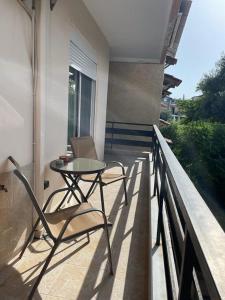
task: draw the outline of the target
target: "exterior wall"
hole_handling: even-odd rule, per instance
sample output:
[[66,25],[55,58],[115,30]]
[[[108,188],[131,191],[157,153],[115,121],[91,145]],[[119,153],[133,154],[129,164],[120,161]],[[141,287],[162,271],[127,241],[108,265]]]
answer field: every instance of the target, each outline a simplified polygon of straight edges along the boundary
[[22,185],[20,184],[11,171],[13,166],[8,162],[7,157],[11,155],[20,162],[28,178],[32,182],[33,176],[32,168],[33,117],[32,84],[31,51],[31,20],[24,10],[20,6],[17,1],[1,0],[0,3],[0,94],[0,134],[1,138],[0,149],[0,184],[5,185],[9,192],[0,191],[0,267],[10,259],[18,250],[22,245],[31,227],[32,221],[32,208]]
[[[0,269],[13,257],[18,253],[23,245],[29,234],[32,228],[33,216],[33,210],[31,202],[26,191],[23,186],[12,172],[9,172],[0,174],[0,182],[7,187],[8,192],[0,192],[0,250]],[[22,168],[23,172],[31,183],[33,179],[33,169],[31,163]]]
[[47,45],[48,51],[48,64],[47,68],[48,78],[47,101],[46,106],[46,119],[45,158],[45,179],[50,180],[50,186],[45,192],[45,198],[55,189],[62,185],[58,174],[49,170],[48,166],[50,161],[65,153],[67,145],[67,129],[68,107],[68,79],[69,57],[69,43],[72,37],[78,35],[82,37],[84,41],[88,46],[96,54],[97,66],[96,94],[95,105],[94,138],[99,158],[103,158],[104,148],[105,128],[108,82],[109,58],[109,50],[108,45],[103,35],[81,0],[58,0],[53,11],[49,12],[48,37]]
[[146,124],[158,123],[160,114],[160,106],[163,78],[163,64],[148,64],[128,63],[110,62],[109,83],[108,99],[107,114],[107,120],[110,121],[129,122],[138,123],[148,123]]
[[1,138],[0,157],[0,173],[9,170],[6,165],[6,160],[9,155],[14,156],[24,165],[32,162],[33,117],[32,88],[31,48],[31,21],[28,16],[16,1],[10,1],[4,0],[0,2],[0,64],[0,134]]
[[[36,182],[36,192],[40,205],[54,189],[64,185],[59,175],[49,170],[49,162],[65,152],[67,143],[68,90],[69,52],[69,43],[74,32],[78,32],[96,53],[97,68],[95,121],[94,136],[99,157],[103,158],[105,131],[105,126],[108,82],[109,52],[107,42],[81,0],[58,0],[52,12],[49,7],[49,1],[41,0],[38,3],[37,21],[39,46],[37,50],[38,56],[38,82],[37,86],[35,142]],[[26,192],[11,171],[13,170],[6,158],[11,154],[19,162],[28,178],[33,182],[33,111],[32,88],[32,69],[31,62],[32,44],[31,21],[29,17],[16,0],[0,0],[0,38],[1,42],[0,53],[0,126],[1,139],[0,156],[0,184],[5,184],[8,192],[0,191],[0,267],[6,263],[18,252],[31,228],[33,220],[33,211]],[[43,188],[43,179],[49,179],[50,186],[45,192]]]

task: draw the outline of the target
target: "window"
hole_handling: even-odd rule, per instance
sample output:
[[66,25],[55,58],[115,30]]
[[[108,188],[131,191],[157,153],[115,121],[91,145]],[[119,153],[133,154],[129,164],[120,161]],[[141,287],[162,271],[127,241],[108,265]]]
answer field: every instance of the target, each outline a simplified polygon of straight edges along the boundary
[[76,136],[86,136],[93,135],[94,128],[94,114],[95,92],[95,86],[97,74],[97,66],[95,57],[90,49],[90,48],[79,42],[79,40],[84,40],[77,37],[78,46],[72,40],[69,45],[70,55],[69,80],[69,88],[68,111],[68,144],[69,146],[71,137]]
[[93,135],[94,119],[94,110],[95,88],[95,81],[89,77],[83,74],[71,66],[69,68],[69,86],[68,109],[68,144],[69,146],[71,137],[76,136],[86,136]]

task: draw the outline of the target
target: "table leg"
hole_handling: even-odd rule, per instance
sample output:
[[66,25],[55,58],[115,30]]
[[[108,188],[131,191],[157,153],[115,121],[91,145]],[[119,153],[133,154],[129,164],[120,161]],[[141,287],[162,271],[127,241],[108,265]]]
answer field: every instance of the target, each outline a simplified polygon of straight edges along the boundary
[[92,184],[91,185],[91,186],[86,195],[86,199],[88,199],[91,194],[93,190],[95,185],[96,185],[100,175],[100,173],[97,173],[97,174]]
[[77,189],[80,194],[82,199],[82,202],[87,202],[87,200],[81,189],[78,184],[78,182],[79,176],[75,176],[74,178],[71,174],[68,174],[68,178],[73,182],[73,186],[74,184],[76,191]]
[[76,176],[75,178],[68,176],[68,177],[72,182],[72,184],[70,184],[65,175],[66,174],[61,173],[62,176],[65,182],[68,187],[68,189],[73,195],[77,202],[80,204],[81,202],[77,196],[74,191],[74,186],[75,188],[77,187],[77,183],[76,182],[79,176]]

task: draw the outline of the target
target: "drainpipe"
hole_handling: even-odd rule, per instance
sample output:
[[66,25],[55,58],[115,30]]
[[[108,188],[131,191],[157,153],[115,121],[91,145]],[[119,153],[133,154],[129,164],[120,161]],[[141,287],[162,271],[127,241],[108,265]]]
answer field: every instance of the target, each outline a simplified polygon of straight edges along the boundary
[[[34,162],[35,166],[34,179],[35,192],[39,205],[42,206],[44,199],[44,182],[45,160],[45,140],[46,112],[47,90],[47,84],[48,78],[47,74],[48,66],[47,67],[48,61],[47,57],[48,55],[48,42],[49,16],[50,8],[49,1],[43,0],[35,0],[36,8],[36,23],[34,27],[36,35],[35,44],[35,54],[36,60],[34,61],[35,67],[35,73],[34,75],[35,83],[34,100],[35,98],[34,113]],[[36,232],[36,236],[39,237],[41,233],[40,227]]]
[[33,153],[33,186],[35,194],[36,192],[36,159],[35,155],[36,139],[36,100],[37,80],[37,36],[36,17],[36,5],[35,0],[32,0],[32,74],[33,94],[33,147],[32,145]]
[[35,193],[36,191],[36,186],[35,181],[36,183],[35,172],[35,160],[36,162],[35,157],[36,135],[36,100],[37,80],[37,37],[36,16],[36,5],[35,0],[32,0],[32,8],[31,10],[25,5],[23,1],[19,0],[16,0],[25,11],[30,18],[31,19],[32,27],[32,42],[31,57],[32,77],[32,92],[33,112],[33,135],[32,148],[33,154],[32,152],[32,157],[33,163],[32,161],[33,167],[33,187]]
[[[32,25],[32,55],[31,59],[32,71],[32,82],[33,114],[33,188],[40,206],[42,206],[44,199],[44,156],[45,134],[45,108],[47,96],[47,58],[48,12],[50,9],[49,1],[43,0],[32,0],[32,11],[20,0],[17,0],[19,4],[23,7],[31,19]],[[35,235],[39,237],[41,232],[39,227]]]

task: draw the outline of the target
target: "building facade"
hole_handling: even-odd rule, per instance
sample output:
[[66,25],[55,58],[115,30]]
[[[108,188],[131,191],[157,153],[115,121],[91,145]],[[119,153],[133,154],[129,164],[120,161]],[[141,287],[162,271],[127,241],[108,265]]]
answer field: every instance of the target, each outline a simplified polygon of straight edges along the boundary
[[[35,218],[24,191],[12,174],[13,169],[7,159],[10,154],[18,161],[31,181],[40,204],[42,204],[52,191],[63,184],[59,177],[49,170],[49,162],[67,151],[69,137],[73,135],[93,135],[99,158],[103,159],[104,155],[105,127],[106,119],[112,121],[134,121],[157,123],[159,118],[163,78],[164,61],[168,50],[175,55],[188,12],[182,13],[182,8],[192,2],[188,0],[127,1],[81,0],[60,0],[56,1],[40,0],[33,1],[1,0],[0,5],[0,36],[1,40],[0,55],[0,127],[1,137],[0,160],[0,182],[8,191],[0,191],[0,213],[2,217],[0,223],[0,265],[7,263],[21,248]],[[49,181],[49,188],[44,190],[44,180]]]

